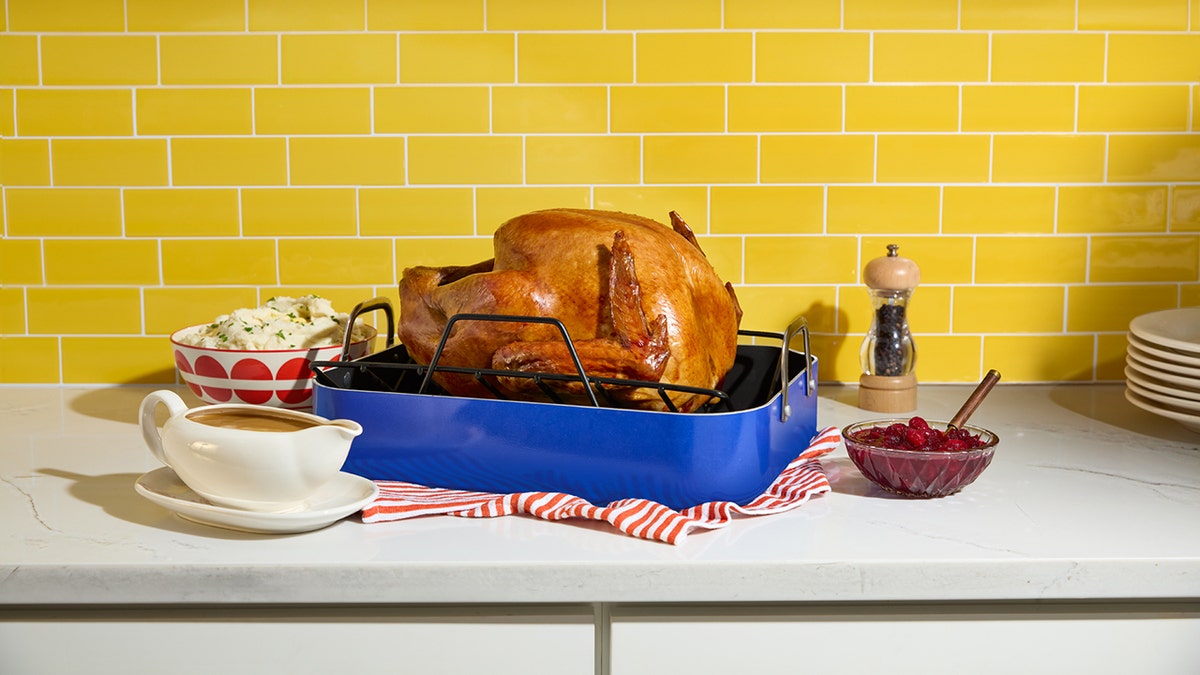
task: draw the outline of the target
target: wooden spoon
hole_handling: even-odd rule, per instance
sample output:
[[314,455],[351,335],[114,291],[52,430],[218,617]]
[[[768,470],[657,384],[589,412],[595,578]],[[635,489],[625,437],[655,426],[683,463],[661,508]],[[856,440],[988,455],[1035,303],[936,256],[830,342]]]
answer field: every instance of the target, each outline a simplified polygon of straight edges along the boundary
[[948,428],[960,428],[974,412],[993,387],[1000,379],[1000,373],[993,369],[988,372],[949,423]]

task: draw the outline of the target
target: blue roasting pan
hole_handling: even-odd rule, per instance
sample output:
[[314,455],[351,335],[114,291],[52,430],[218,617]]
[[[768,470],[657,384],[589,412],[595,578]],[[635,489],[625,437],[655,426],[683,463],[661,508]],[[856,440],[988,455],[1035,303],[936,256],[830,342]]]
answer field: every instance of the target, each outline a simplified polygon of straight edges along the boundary
[[[364,432],[354,441],[342,470],[376,480],[394,480],[447,488],[498,493],[550,490],[572,494],[600,506],[625,498],[644,498],[678,509],[723,499],[744,505],[762,493],[789,463],[805,449],[817,430],[817,363],[808,346],[808,331],[801,317],[784,334],[746,333],[757,337],[772,336],[783,345],[742,344],[723,384],[729,403],[709,412],[661,412],[580,405],[458,397],[417,391],[416,384],[396,386],[390,375],[373,365],[409,360],[402,344],[348,363],[315,363],[314,412],[324,417],[351,419],[361,424]],[[791,339],[803,333],[805,351],[790,350]]]

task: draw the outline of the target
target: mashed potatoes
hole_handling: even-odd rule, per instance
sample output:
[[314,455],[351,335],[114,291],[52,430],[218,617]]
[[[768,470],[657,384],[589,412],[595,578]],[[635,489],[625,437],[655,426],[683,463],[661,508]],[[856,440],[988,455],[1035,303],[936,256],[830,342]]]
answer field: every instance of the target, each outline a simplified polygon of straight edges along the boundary
[[[199,347],[240,350],[269,350],[317,347],[342,344],[348,314],[335,312],[330,301],[314,294],[298,298],[274,297],[257,309],[237,309],[230,314],[217,317],[212,323],[176,337],[180,343]],[[370,332],[361,322],[356,322],[352,335],[352,341],[366,339]]]

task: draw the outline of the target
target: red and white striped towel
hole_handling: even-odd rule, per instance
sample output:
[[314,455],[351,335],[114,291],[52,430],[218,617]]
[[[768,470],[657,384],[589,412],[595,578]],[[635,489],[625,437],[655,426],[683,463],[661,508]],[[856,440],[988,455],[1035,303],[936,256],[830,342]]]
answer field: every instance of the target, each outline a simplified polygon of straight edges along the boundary
[[429,487],[397,481],[376,481],[380,488],[378,498],[362,510],[363,523],[374,523],[440,514],[462,517],[485,518],[518,514],[530,515],[546,520],[560,520],[572,518],[606,521],[627,535],[679,545],[695,529],[715,529],[727,525],[735,515],[752,516],[780,513],[799,507],[812,497],[831,491],[828,479],[817,458],[835,450],[842,439],[839,428],[829,426],[815,436],[807,449],[788,465],[763,494],[744,506],[725,501],[704,503],[681,511],[676,511],[656,502],[643,499],[622,499],[600,508],[581,498],[558,492],[531,492],[498,494]]

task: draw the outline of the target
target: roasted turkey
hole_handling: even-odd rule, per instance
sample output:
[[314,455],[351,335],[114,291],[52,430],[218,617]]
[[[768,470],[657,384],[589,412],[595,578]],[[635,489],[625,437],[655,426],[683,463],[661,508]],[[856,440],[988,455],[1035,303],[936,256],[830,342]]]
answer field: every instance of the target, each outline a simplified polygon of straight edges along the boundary
[[[504,223],[494,234],[494,258],[469,266],[406,268],[400,283],[399,337],[416,363],[429,365],[450,317],[463,313],[553,317],[564,323],[588,376],[631,379],[717,389],[735,357],[741,311],[731,284],[723,283],[703,253],[688,225],[672,211],[670,227],[637,215],[597,210],[553,209],[523,214]],[[578,371],[557,328],[546,324],[469,320],[455,323],[438,364],[473,368],[573,374]],[[602,404],[654,410],[668,409],[656,389],[608,386]],[[494,398],[494,394],[471,374],[435,373],[434,380],[450,394]],[[505,396],[521,400],[546,400],[546,396],[531,378],[500,377],[487,380]],[[668,393],[677,410],[689,412],[708,402],[710,396],[677,391]],[[578,400],[586,393],[581,383],[547,382],[563,400]]]

